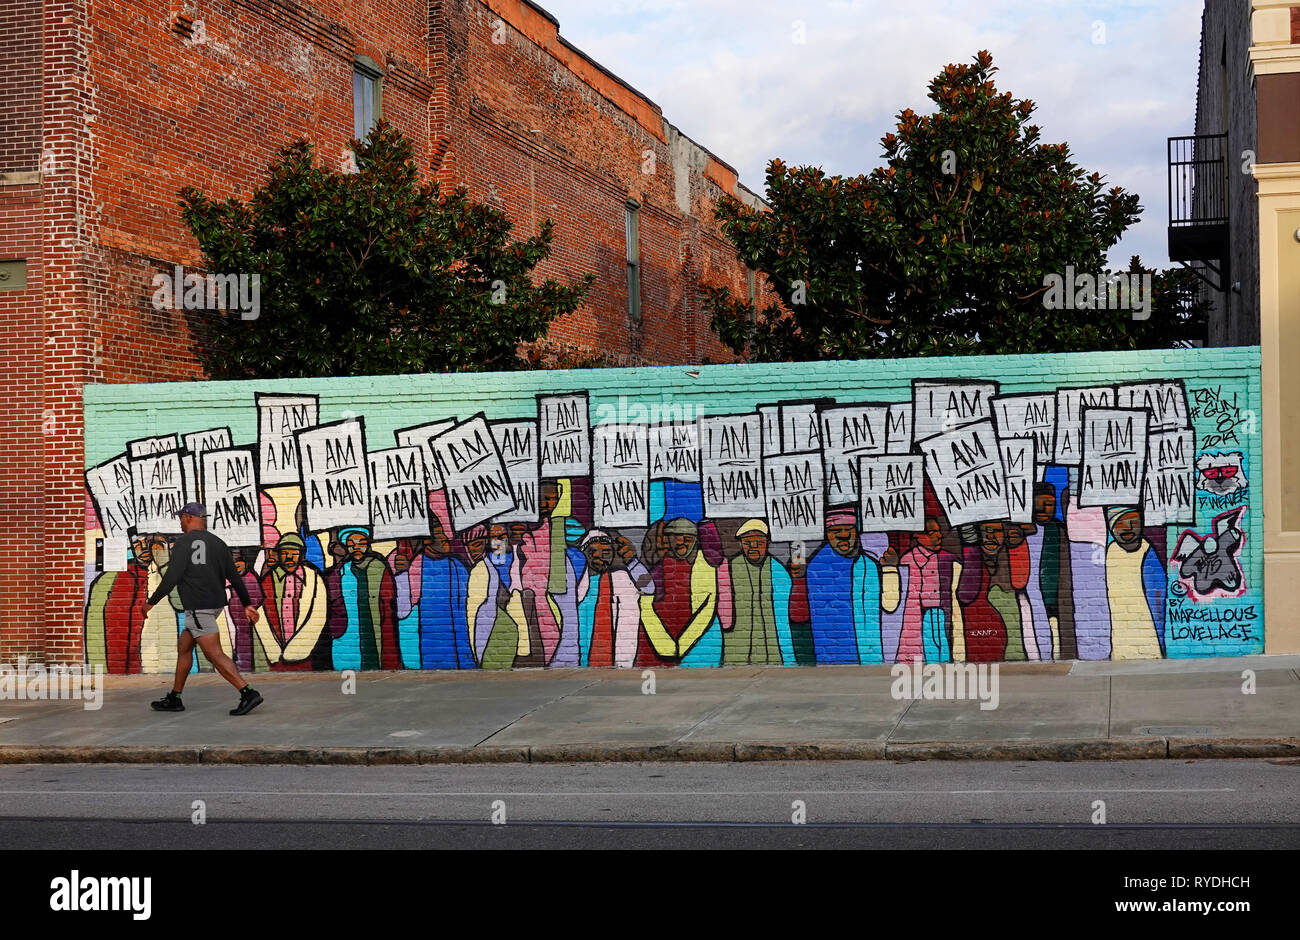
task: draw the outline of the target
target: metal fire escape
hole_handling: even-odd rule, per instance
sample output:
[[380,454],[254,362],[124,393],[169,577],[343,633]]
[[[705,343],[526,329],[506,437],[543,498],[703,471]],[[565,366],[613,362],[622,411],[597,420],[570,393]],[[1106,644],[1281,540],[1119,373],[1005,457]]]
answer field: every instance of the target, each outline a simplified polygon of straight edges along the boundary
[[1227,134],[1175,137],[1168,138],[1168,170],[1170,215],[1168,238],[1170,259],[1189,268],[1215,291],[1225,292],[1230,282],[1228,174]]

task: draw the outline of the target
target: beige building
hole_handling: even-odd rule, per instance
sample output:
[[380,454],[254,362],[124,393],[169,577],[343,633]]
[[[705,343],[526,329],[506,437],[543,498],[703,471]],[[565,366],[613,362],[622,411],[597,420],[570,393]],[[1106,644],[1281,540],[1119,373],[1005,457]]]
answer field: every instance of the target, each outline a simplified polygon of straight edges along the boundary
[[1192,267],[1206,283],[1209,303],[1208,346],[1260,345],[1262,409],[1257,428],[1263,435],[1262,497],[1264,520],[1265,640],[1267,653],[1300,652],[1300,435],[1300,0],[1206,0],[1203,17],[1195,134],[1169,140],[1170,258]]
[[1295,0],[1253,0],[1250,58],[1256,91],[1259,148],[1253,174],[1258,183],[1260,342],[1262,353],[1266,625],[1266,652],[1300,652],[1300,317],[1300,3]]

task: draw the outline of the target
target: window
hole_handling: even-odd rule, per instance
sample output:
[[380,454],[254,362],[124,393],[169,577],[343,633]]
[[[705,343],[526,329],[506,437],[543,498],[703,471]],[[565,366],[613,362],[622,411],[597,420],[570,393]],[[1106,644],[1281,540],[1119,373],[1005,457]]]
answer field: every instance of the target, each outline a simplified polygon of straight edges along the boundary
[[639,259],[639,203],[630,199],[626,205],[625,223],[627,258],[628,312],[631,319],[638,320],[641,315],[640,264]]
[[354,64],[353,80],[354,106],[354,137],[363,140],[381,117],[381,88],[382,72],[376,63],[366,57],[359,57]]

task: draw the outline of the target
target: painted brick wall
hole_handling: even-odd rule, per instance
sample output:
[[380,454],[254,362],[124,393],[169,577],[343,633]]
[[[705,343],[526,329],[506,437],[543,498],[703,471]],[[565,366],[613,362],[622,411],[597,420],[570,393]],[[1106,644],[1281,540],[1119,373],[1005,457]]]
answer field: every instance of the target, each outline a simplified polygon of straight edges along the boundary
[[226,613],[222,641],[248,669],[435,668],[768,664],[959,660],[1152,658],[1256,653],[1263,650],[1260,516],[1259,349],[1249,348],[1092,354],[221,383],[86,386],[86,656],[114,671],[167,671],[182,613],[177,595],[144,618],[143,600],[174,562],[172,509],[198,494],[209,505],[210,527],[237,548],[262,619],[257,627]]

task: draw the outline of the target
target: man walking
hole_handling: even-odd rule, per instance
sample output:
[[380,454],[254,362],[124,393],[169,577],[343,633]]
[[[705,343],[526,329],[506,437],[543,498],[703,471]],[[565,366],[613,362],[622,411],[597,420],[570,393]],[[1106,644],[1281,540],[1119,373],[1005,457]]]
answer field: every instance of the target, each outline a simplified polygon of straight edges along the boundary
[[244,681],[233,661],[222,651],[217,616],[227,604],[226,583],[230,583],[244,606],[244,612],[250,624],[256,624],[258,615],[235,564],[230,550],[220,538],[206,531],[206,509],[201,503],[185,504],[179,513],[182,535],[175,543],[170,563],[163,581],[148,599],[145,612],[178,586],[185,616],[185,627],[178,639],[178,655],[173,688],[164,698],[150,703],[158,711],[183,711],[184,707],[180,697],[191,667],[194,645],[198,646],[220,674],[240,691],[240,702],[229,714],[244,715],[263,702],[263,697]]

